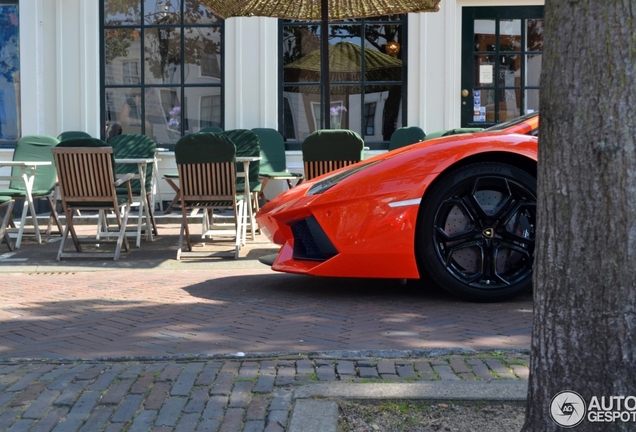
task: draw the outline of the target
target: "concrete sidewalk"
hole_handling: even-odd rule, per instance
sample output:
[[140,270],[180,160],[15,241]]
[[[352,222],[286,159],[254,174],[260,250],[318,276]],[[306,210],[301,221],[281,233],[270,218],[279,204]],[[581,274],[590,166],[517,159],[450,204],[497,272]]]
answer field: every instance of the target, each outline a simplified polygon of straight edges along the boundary
[[338,412],[334,401],[346,399],[525,400],[532,305],[530,294],[506,303],[480,304],[461,302],[435,287],[394,281],[313,278],[274,273],[256,259],[277,250],[261,236],[242,249],[240,260],[218,258],[175,261],[178,227],[164,219],[159,226],[159,238],[127,253],[117,262],[94,260],[55,261],[58,242],[38,245],[26,237],[20,251],[0,254],[0,273],[3,280],[0,295],[0,431],[286,431],[335,430]]

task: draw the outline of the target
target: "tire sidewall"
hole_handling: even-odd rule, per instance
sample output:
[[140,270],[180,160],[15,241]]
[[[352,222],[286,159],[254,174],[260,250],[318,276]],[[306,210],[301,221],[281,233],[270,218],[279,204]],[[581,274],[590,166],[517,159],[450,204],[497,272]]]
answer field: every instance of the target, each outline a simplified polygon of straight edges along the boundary
[[514,297],[530,290],[532,286],[532,272],[522,280],[509,286],[485,290],[470,286],[460,281],[448,271],[438,255],[434,232],[435,220],[441,203],[455,192],[465,189],[465,185],[473,183],[477,179],[489,174],[506,178],[522,185],[533,194],[536,202],[537,190],[536,178],[521,169],[508,164],[493,162],[480,162],[455,169],[441,176],[427,189],[418,215],[417,244],[416,251],[420,272],[425,272],[444,289],[457,296],[472,301],[501,301]]

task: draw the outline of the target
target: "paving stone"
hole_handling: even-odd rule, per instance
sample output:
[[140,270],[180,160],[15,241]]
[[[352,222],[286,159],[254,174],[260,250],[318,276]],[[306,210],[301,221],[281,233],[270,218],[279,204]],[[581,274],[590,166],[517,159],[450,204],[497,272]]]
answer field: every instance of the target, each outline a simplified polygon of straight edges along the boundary
[[313,374],[314,372],[314,366],[312,361],[310,360],[300,360],[296,362],[296,373],[299,374]]
[[93,410],[88,418],[84,423],[78,432],[88,432],[101,431],[107,423],[114,410],[114,406],[97,406]]
[[[78,382],[70,384],[63,390],[58,398],[54,402],[55,405],[61,405],[72,406],[76,401],[84,389],[87,385],[87,382]],[[119,400],[121,400],[122,396]]]
[[323,365],[325,366],[320,366],[316,369],[317,377],[319,381],[335,381],[337,377],[333,365]]
[[231,391],[234,384],[234,375],[230,373],[224,373],[222,372],[218,374],[216,379],[210,390],[209,395],[230,395]]
[[22,408],[10,408],[6,410],[0,414],[0,430],[5,431],[9,429],[10,427],[20,415],[22,412]]
[[189,414],[184,414],[180,419],[177,425],[174,430],[174,432],[193,432],[195,431],[199,421],[199,415],[195,413]]
[[143,410],[135,417],[130,427],[127,432],[145,432],[149,431],[151,427],[154,423],[154,420],[157,414],[157,410]]
[[395,375],[396,373],[395,363],[393,361],[387,360],[380,360],[377,364],[377,370],[380,375],[384,375],[389,374]]
[[53,365],[44,365],[31,372],[28,373],[4,391],[11,392],[16,392],[21,391],[27,388],[33,381],[37,379],[45,373],[53,369]]
[[130,366],[120,373],[120,378],[123,379],[129,379],[133,380],[137,379],[139,375],[143,372],[146,366],[145,364],[136,364]]
[[378,372],[376,368],[374,367],[359,367],[358,373],[361,379],[362,378],[379,378]]
[[23,414],[23,418],[34,419],[39,419],[49,408],[53,403],[54,400],[58,398],[61,392],[58,390],[44,390],[34,402],[30,404],[30,405]]
[[102,404],[118,404],[124,399],[133,383],[133,379],[126,379],[114,382],[112,386],[102,398],[100,402]]
[[199,413],[203,412],[207,403],[208,397],[208,392],[206,388],[197,388],[191,393],[188,401],[184,409],[184,413]]
[[472,373],[468,372],[470,373],[459,373],[457,374],[460,379],[463,380],[468,381],[472,381],[476,380],[476,376]]
[[74,379],[75,375],[82,372],[87,369],[91,365],[85,364],[79,364],[61,374],[52,381],[47,387],[48,389],[53,390],[64,390],[70,383]]
[[63,422],[59,423],[53,430],[53,432],[74,432],[78,430],[90,414],[102,393],[95,391],[84,391],[65,417]]
[[0,393],[0,408],[4,408],[5,406],[9,405],[13,398],[17,396],[18,395],[14,392],[3,392],[5,393]]
[[268,406],[270,401],[268,397],[264,395],[257,395],[252,398],[247,409],[246,416],[246,420],[265,420]]
[[210,397],[202,414],[202,419],[209,420],[220,420],[223,418],[225,410],[229,402],[229,396],[216,395]]
[[245,424],[244,429],[243,427],[243,432],[263,432],[265,426],[265,422],[262,420],[248,420]]
[[529,371],[528,367],[519,365],[510,365],[510,367],[518,378],[525,380],[528,380],[529,376]]
[[88,390],[102,391],[106,390],[117,377],[122,370],[124,369],[124,365],[114,365],[108,369],[103,372],[93,383],[88,386]]
[[122,423],[130,421],[134,416],[140,407],[143,400],[143,396],[131,394],[126,396],[115,412],[111,420],[112,422],[117,423]]
[[198,376],[197,380],[195,381],[195,385],[200,386],[207,386],[211,385],[214,381],[219,370],[222,364],[221,362],[209,362],[205,364],[205,365],[202,371]]
[[455,381],[460,379],[454,374],[454,373],[451,367],[447,365],[434,365],[433,368],[438,374],[441,380],[444,381]]
[[263,361],[261,362],[260,363],[260,375],[276,375],[276,361]]
[[267,422],[270,423],[276,423],[282,425],[286,425],[289,413],[289,410],[270,410],[268,413]]
[[251,390],[254,384],[249,381],[240,381],[235,383],[230,396],[229,407],[234,408],[239,407],[243,408],[247,408],[251,399]]
[[174,427],[176,424],[186,403],[186,399],[181,397],[169,397],[166,401],[161,408],[155,422],[156,426],[169,426]]
[[188,396],[192,388],[197,377],[197,373],[189,373],[184,370],[178,377],[171,390],[170,393],[173,396]]
[[97,364],[77,375],[76,374],[75,381],[88,380],[93,380],[97,378],[108,366],[103,364]]
[[205,365],[205,363],[201,362],[191,362],[193,363],[188,363],[183,371],[183,373],[191,374],[199,374],[203,369]]
[[221,421],[217,420],[213,420],[207,419],[205,420],[201,420],[198,425],[196,431],[199,432],[217,432]]
[[355,363],[360,367],[376,367],[378,366],[378,362],[371,360],[359,360]]
[[241,426],[242,426],[245,409],[241,408],[228,408],[219,429],[219,432],[236,432],[242,430]]
[[470,372],[467,365],[462,357],[455,356],[451,356],[450,360],[449,362],[453,370],[457,373],[468,373]]
[[282,390],[275,393],[272,398],[269,406],[269,410],[287,410],[291,409],[292,405],[292,393],[293,392],[289,391]]
[[227,361],[223,363],[221,370],[222,373],[237,375],[240,368],[241,362],[235,361]]
[[284,432],[286,428],[283,425],[276,422],[271,422],[269,423],[268,423],[263,432]]
[[397,373],[401,378],[410,379],[414,379],[418,377],[414,369],[413,365],[409,364],[405,365],[402,365],[397,367]]
[[341,376],[344,375],[348,376],[352,376],[356,374],[355,367],[354,363],[350,361],[345,361],[343,360],[338,362],[336,366],[337,374]]
[[[65,405],[64,407],[55,407],[46,413],[47,414],[34,424],[30,432],[49,432],[58,424],[61,419],[65,417],[69,410]],[[4,430],[3,429],[0,421],[0,430]]]
[[159,410],[168,396],[171,386],[170,382],[159,382],[154,384],[144,402],[144,408],[147,410]]
[[164,369],[157,379],[157,381],[175,381],[181,372],[184,367],[180,364],[169,364]]
[[22,406],[30,405],[34,400],[38,398],[48,383],[44,382],[32,382],[12,400],[9,406],[15,407]]
[[33,424],[34,422],[33,420],[21,419],[20,419],[11,426],[12,427],[5,432],[28,432]]
[[478,359],[467,359],[467,364],[471,365],[472,371],[475,375],[477,377],[481,380],[489,382],[493,380],[494,376],[490,372],[488,368],[485,363]]
[[275,377],[271,375],[260,375],[257,380],[256,383],[252,389],[253,393],[269,393],[273,390],[275,379]]
[[259,373],[259,367],[258,363],[254,362],[243,362],[238,372],[237,378],[242,379],[251,379],[257,377]]
[[145,394],[151,387],[154,382],[156,376],[151,373],[142,373],[132,385],[129,392],[133,394]]
[[499,379],[511,380],[515,380],[516,376],[512,374],[508,368],[499,360],[495,359],[484,360],[485,362],[490,369],[496,374]]

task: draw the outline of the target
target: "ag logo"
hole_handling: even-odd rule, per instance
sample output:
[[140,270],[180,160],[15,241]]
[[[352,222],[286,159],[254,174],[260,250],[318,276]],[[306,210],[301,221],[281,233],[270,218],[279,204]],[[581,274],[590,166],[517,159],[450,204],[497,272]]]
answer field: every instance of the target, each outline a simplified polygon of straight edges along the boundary
[[550,414],[553,421],[564,428],[570,428],[576,426],[582,422],[585,417],[586,407],[585,401],[583,399],[578,393],[571,391],[561,391],[552,398],[550,406]]

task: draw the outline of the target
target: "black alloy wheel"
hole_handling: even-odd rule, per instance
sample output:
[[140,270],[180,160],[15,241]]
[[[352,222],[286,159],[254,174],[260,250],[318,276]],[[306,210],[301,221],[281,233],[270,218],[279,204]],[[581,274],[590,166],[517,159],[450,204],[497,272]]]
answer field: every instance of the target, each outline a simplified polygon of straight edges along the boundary
[[521,294],[531,289],[535,242],[536,212],[536,179],[521,169],[501,163],[476,163],[454,170],[440,178],[425,195],[419,215],[418,228],[417,255],[421,270],[427,272],[442,287],[453,294],[472,301],[501,301]]

